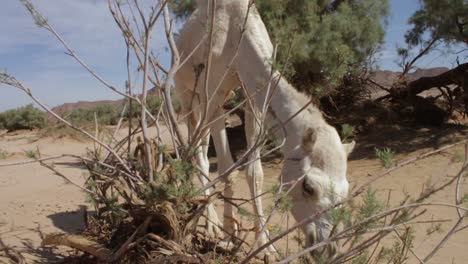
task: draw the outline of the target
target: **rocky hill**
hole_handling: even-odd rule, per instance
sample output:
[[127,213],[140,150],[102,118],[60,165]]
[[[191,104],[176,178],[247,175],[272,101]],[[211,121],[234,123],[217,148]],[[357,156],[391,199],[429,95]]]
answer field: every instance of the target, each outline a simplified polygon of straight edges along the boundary
[[[371,78],[378,83],[386,87],[390,87],[398,78],[402,72],[396,72],[385,70],[381,71],[377,71],[371,74]],[[439,75],[449,70],[448,68],[444,67],[439,67],[435,68],[423,69],[418,69],[415,71],[408,74],[406,80],[409,82],[416,80],[422,77],[431,77]]]
[[[117,106],[119,107],[124,105],[125,101],[125,99],[122,99],[118,100],[109,100],[87,101],[81,101],[70,103],[65,103],[52,108],[53,111],[61,116],[74,110],[75,109],[80,109],[78,108],[87,109],[92,108],[99,105],[110,105]],[[157,91],[153,88],[148,91],[148,95],[154,95]]]
[[[394,82],[396,82],[401,74],[401,72],[396,72],[385,70],[381,71],[376,71],[371,74],[371,79],[382,86],[387,88],[391,87]],[[431,77],[439,75],[449,70],[448,68],[444,67],[435,67],[437,68],[421,69],[417,69],[416,71],[409,73],[406,77],[406,81],[411,82],[418,79],[422,77]],[[375,87],[368,87],[373,98],[377,98],[387,94],[387,92],[374,86]]]
[[52,112],[53,111],[61,116],[74,110],[75,109],[84,108],[82,109],[92,108],[99,105],[114,105],[119,106],[123,104],[123,100],[102,100],[98,101],[81,101],[73,103],[66,103],[52,108]]

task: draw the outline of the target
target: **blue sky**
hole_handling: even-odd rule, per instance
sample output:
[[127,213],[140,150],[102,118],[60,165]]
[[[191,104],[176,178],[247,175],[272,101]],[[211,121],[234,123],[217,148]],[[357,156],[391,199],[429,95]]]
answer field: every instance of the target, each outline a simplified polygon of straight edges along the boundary
[[[85,100],[119,99],[121,97],[105,88],[85,71],[69,56],[65,54],[65,50],[50,33],[35,26],[30,15],[18,0],[3,0],[0,15],[2,22],[0,26],[0,69],[8,71],[33,90],[34,94],[49,106],[55,106],[65,102],[73,102]],[[125,46],[121,36],[107,8],[107,0],[35,0],[32,1],[56,29],[82,58],[97,72],[112,84],[123,90],[126,77],[125,60]],[[418,7],[419,0],[391,0],[392,14],[389,21],[385,43],[379,59],[380,69],[399,70],[394,62],[396,53],[395,48],[398,43],[403,43],[403,36],[408,27],[406,23],[409,17]],[[30,103],[30,99],[22,91],[0,84],[0,111],[17,107]],[[420,63],[420,67],[452,66],[455,60],[452,56],[442,56],[438,53],[432,55]],[[169,57],[165,53],[162,27],[159,26],[154,35],[155,50],[161,50],[159,55],[167,62]]]

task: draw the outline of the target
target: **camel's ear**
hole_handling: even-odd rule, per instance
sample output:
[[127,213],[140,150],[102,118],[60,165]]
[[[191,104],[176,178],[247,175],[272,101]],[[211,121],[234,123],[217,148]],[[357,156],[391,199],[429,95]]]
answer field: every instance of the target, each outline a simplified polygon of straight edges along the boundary
[[352,143],[347,143],[343,144],[344,148],[348,157],[350,154],[353,150],[355,146],[356,142],[354,141],[350,142]]
[[306,152],[312,152],[313,147],[316,142],[317,138],[317,136],[315,132],[312,128],[307,128],[303,136],[302,141],[302,149]]

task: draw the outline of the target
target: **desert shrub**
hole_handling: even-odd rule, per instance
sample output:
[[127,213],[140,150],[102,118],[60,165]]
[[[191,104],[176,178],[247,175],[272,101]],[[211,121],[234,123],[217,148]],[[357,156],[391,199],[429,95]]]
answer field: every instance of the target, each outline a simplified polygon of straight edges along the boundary
[[[148,95],[147,99],[146,100],[146,106],[150,113],[154,115],[156,115],[162,105],[162,101],[160,97],[156,95]],[[140,116],[141,112],[141,107],[137,102],[133,102],[131,106],[131,117],[133,118],[137,118]],[[172,95],[171,100],[172,98],[172,104],[174,108],[175,112],[179,112],[181,108],[180,102],[177,100],[176,96]],[[124,115],[126,118],[130,117],[130,109],[127,108],[127,109]]]
[[99,105],[89,108],[81,108],[75,109],[68,113],[64,115],[66,119],[70,120],[73,123],[81,125],[89,123],[95,123],[95,114],[99,124],[104,125],[113,125],[117,124],[119,113],[118,109],[114,106],[109,104],[103,104]]
[[376,155],[380,161],[383,167],[388,168],[392,167],[394,164],[394,157],[395,153],[389,148],[377,149],[376,147],[375,151]]
[[0,113],[0,128],[9,130],[7,131],[12,131],[22,129],[30,129],[41,128],[45,127],[46,123],[46,117],[45,113],[41,111],[36,108],[31,104],[15,109]]
[[39,154],[37,150],[25,150],[24,152],[25,156],[29,158],[34,159],[38,158]]
[[148,96],[146,100],[147,100],[147,107],[149,111],[153,114],[156,114],[160,107],[161,107],[162,103],[161,98],[158,96],[152,95],[154,96]]
[[74,139],[79,141],[83,141],[87,138],[82,133],[61,123],[55,123],[47,126],[39,132],[39,137],[51,137],[55,139],[65,138],[69,138]]
[[[78,141],[82,141],[83,142],[91,139],[85,135],[81,132],[66,125],[62,123],[50,123],[45,127],[38,132],[38,137],[40,138],[45,137],[49,137],[55,139],[60,139],[64,138],[71,139]],[[94,123],[87,122],[89,123],[80,124],[81,128],[87,131],[95,131],[95,127]],[[111,134],[112,128],[101,127],[99,129],[100,135],[107,135]]]
[[7,151],[0,147],[0,159],[4,159],[8,157],[10,155]]
[[179,113],[181,109],[181,105],[177,98],[174,96],[172,96],[172,102],[174,109],[176,113]]
[[[162,103],[162,102],[159,96],[153,95],[151,95],[147,97],[146,102],[146,106],[150,113],[154,115],[155,114],[156,114]],[[132,118],[136,118],[140,116],[141,112],[141,105],[140,105],[136,102],[132,102],[131,107],[131,112],[129,107],[126,111],[125,116],[126,118],[130,117],[130,112]]]
[[345,141],[349,139],[350,138],[352,138],[355,132],[355,127],[351,125],[347,124],[343,124],[341,127],[340,135],[343,141]]

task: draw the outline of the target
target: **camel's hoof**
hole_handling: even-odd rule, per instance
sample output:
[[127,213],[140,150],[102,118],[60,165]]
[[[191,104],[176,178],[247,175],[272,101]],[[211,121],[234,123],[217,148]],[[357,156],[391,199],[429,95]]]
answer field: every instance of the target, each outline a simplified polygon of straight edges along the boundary
[[[272,263],[276,260],[281,260],[279,252],[277,251],[273,245],[271,245],[261,251],[257,256],[259,258],[264,260],[268,260],[270,262],[264,262],[267,263]],[[257,245],[260,246],[264,244],[265,243],[261,243],[261,242]]]
[[209,223],[206,227],[206,233],[209,238],[215,238],[213,239],[219,238],[223,236],[223,232],[222,231],[217,225]]
[[226,251],[230,251],[234,249],[235,245],[231,239],[229,238],[225,238],[217,243],[217,247],[221,248]]

